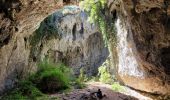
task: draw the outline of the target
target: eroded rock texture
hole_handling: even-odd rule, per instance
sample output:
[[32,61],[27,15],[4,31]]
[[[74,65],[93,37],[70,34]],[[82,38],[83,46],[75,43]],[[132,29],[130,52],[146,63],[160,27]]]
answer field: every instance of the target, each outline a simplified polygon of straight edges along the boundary
[[[105,61],[108,56],[108,49],[106,48],[102,39],[102,34],[100,33],[99,32],[97,27],[93,24],[87,21],[88,15],[84,12],[80,11],[80,8],[76,8],[75,6],[71,6],[69,7],[65,7],[65,9],[59,11],[53,14],[47,18],[41,23],[40,28],[30,37],[32,37],[32,41],[34,41],[31,46],[32,46],[30,60],[34,61],[31,63],[38,62],[36,61],[44,58],[45,57],[49,57],[51,61],[56,62],[62,62],[73,68],[74,73],[77,75],[79,74],[81,68],[84,68],[85,73],[89,76],[94,75],[96,75],[98,71],[98,67]],[[40,41],[38,39],[37,37],[41,37]]]
[[15,84],[17,78],[21,76],[25,76],[23,75],[31,69],[28,67],[29,57],[30,48],[31,47],[27,46],[28,42],[28,38],[38,27],[41,21],[46,17],[57,9],[61,8],[64,4],[72,3],[72,1],[76,2],[75,1],[75,0],[28,0],[0,0],[0,93],[5,90],[12,88]]
[[[70,23],[60,24],[61,26],[60,31],[67,34],[61,34],[59,39],[51,39],[44,44],[46,45],[41,45],[42,42],[38,42],[41,48],[39,48],[41,52],[36,52],[34,55],[32,52],[32,45],[29,45],[29,39],[32,34],[38,27],[41,21],[48,15],[53,12],[57,9],[62,7],[63,5],[72,2],[68,0],[11,0],[0,0],[0,92],[12,88],[17,78],[24,75],[27,71],[33,70],[31,66],[35,66],[35,62],[39,59],[37,57],[38,53],[41,55],[46,55],[48,51],[55,54],[48,54],[52,55],[56,54],[56,56],[50,58],[55,58],[56,61],[65,59],[69,59],[67,63],[74,66],[78,67],[89,64],[84,64],[89,57],[96,49],[103,50],[94,43],[101,39],[100,34],[95,33],[98,32],[91,29],[91,24],[86,30],[91,34],[84,35],[85,31],[81,29],[81,21],[79,20],[75,22],[75,18],[71,20],[76,23]],[[119,58],[118,59],[118,67],[116,68],[118,73],[119,79],[127,85],[136,89],[152,93],[165,94],[167,93],[170,94],[170,37],[170,0],[108,0],[108,5],[111,12],[116,12],[112,14],[117,17],[116,26],[118,34],[118,47],[117,49]],[[77,61],[82,60],[82,64],[75,64],[73,60]],[[95,52],[97,56],[93,56],[92,58],[94,61],[101,51],[99,52]],[[64,26],[68,24],[73,25],[68,28]],[[49,47],[53,50],[46,49],[49,45],[54,47]],[[50,43],[58,43],[55,45],[50,45]],[[73,44],[76,46],[70,47],[68,46]],[[90,52],[88,48],[94,48]],[[65,17],[65,20],[69,20],[69,18]],[[96,39],[91,39],[92,37],[96,37]],[[68,15],[72,18],[74,16]],[[84,40],[80,42],[81,38]],[[68,32],[64,32],[65,29]],[[65,37],[65,40],[61,39]],[[100,62],[100,59],[96,60]]]
[[116,3],[110,4],[113,6],[111,10],[116,9],[118,13],[118,17],[116,23],[117,32],[118,38],[118,54],[119,58],[118,67],[117,71],[120,79],[127,85],[136,89],[147,92],[159,94],[170,94],[170,29],[170,19],[169,21],[170,15],[170,0],[121,0],[119,1],[113,1]]

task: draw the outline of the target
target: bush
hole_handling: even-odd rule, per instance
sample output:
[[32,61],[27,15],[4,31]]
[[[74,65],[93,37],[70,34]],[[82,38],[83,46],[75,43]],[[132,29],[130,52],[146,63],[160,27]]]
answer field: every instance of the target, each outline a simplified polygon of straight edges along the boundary
[[63,64],[58,64],[56,65],[47,61],[44,61],[42,62],[38,65],[38,69],[37,73],[33,75],[31,79],[36,86],[44,93],[53,93],[57,91],[65,89],[69,87],[71,80],[70,75],[71,77],[71,72],[69,68],[68,68]]
[[63,64],[56,64],[56,65],[47,61],[48,60],[45,60],[39,64],[38,65],[38,71],[34,74],[32,74],[29,78],[18,82],[18,84],[16,88],[10,92],[5,95],[1,98],[0,99],[5,100],[48,100],[48,96],[43,93],[54,93],[54,92],[68,88],[70,84],[71,78],[69,78],[73,75],[70,75],[71,73],[70,69],[68,68]]
[[112,84],[112,90],[114,91],[121,92],[125,91],[124,87],[120,85],[120,84],[115,82],[115,83]]
[[113,79],[111,75],[108,71],[106,67],[107,66],[101,66],[101,68],[100,66],[98,70],[99,72],[99,81],[104,83],[111,84],[113,83]]
[[80,74],[77,79],[73,80],[75,81],[75,85],[74,83],[75,88],[80,89],[84,88],[86,85],[83,83],[85,82],[89,81],[88,80],[87,76],[84,74],[84,68],[81,68],[80,70]]
[[44,97],[42,98],[46,97],[46,95],[42,93],[39,89],[37,89],[33,83],[31,81],[27,80],[23,80],[22,82],[21,80],[18,84],[17,88],[13,89],[12,91],[7,93],[7,94],[2,97],[2,100],[26,100],[31,99],[36,100],[41,97]]

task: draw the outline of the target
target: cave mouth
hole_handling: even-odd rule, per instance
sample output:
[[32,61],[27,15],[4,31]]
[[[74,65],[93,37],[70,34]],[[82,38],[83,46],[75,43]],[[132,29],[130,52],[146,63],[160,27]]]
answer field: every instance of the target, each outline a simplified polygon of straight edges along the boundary
[[[75,77],[78,79],[72,83],[74,83],[74,88],[77,89],[81,88],[82,83],[89,84],[87,85],[94,84],[92,85],[101,84],[96,88],[101,88],[103,91],[103,87],[108,89],[112,91],[116,91],[121,93],[122,91],[128,89],[120,84],[116,78],[115,71],[116,70],[113,66],[111,62],[111,56],[110,58],[108,47],[106,47],[102,35],[97,28],[93,22],[93,24],[87,21],[89,15],[84,12],[77,6],[65,6],[64,8],[57,11],[50,15],[42,21],[39,28],[34,32],[32,36],[29,37],[31,46],[31,52],[30,59],[32,59],[32,62],[35,63],[47,58],[51,62],[57,65],[57,63],[62,63],[70,67],[73,71],[74,75],[71,75],[71,79]],[[48,88],[42,89],[44,93],[49,92],[55,93],[58,88],[56,85],[62,85],[52,81],[59,80],[55,79],[51,80],[46,77],[43,86],[49,86],[49,91]],[[116,21],[117,17],[117,13],[115,9],[112,13],[112,18]],[[55,90],[50,86],[55,85]],[[51,82],[55,84],[47,84]]]
[[[123,88],[116,80],[116,84],[114,75],[109,72],[111,66],[110,62],[110,58],[106,59],[108,55],[102,58],[100,54],[107,51],[103,51],[103,48],[108,49],[104,47],[104,43],[102,40],[103,47],[99,48],[100,46],[100,40],[102,36],[97,35],[101,33],[97,32],[93,32],[91,33],[95,35],[89,35],[91,36],[89,41],[87,38],[88,43],[93,43],[91,44],[85,44],[85,47],[82,42],[79,45],[72,48],[70,44],[74,45],[78,44],[81,40],[78,38],[80,38],[85,41],[86,36],[86,32],[90,30],[90,28],[93,28],[94,28],[91,23],[87,25],[83,24],[80,20],[80,23],[72,24],[71,16],[68,15],[70,15],[74,16],[74,14],[79,12],[80,9],[76,7],[74,9],[73,5],[68,7],[69,10],[59,10],[59,14],[57,11],[55,14],[56,16],[53,14],[49,16],[42,22],[41,23],[40,27],[29,37],[30,41],[30,45],[31,50],[30,55],[30,63],[34,64],[47,57],[49,61],[56,62],[61,62],[69,66],[70,62],[73,61],[72,66],[74,67],[75,62],[76,63],[80,63],[80,61],[84,59],[83,58],[87,57],[89,59],[85,59],[85,62],[81,65],[77,67],[80,67],[75,71],[80,71],[79,76],[75,76],[79,78],[78,83],[76,79],[75,81],[79,86],[82,81],[87,83],[88,78],[91,78],[91,80],[100,81],[104,83],[99,86],[96,87],[98,88],[102,88],[103,90],[103,87],[108,89],[111,90],[110,88],[112,88],[112,90],[116,91],[120,92]],[[43,87],[46,86],[53,90],[52,91],[57,91],[52,89],[54,84],[58,87],[62,86],[62,84],[53,81],[60,81],[57,79],[62,79],[63,77],[53,79],[54,76],[55,78],[55,74],[51,76],[53,77],[47,78],[47,77],[41,82],[44,82]],[[90,75],[92,76],[86,77],[86,72],[81,72],[82,65],[83,67],[85,67],[89,66],[88,71],[89,69],[92,73],[94,70],[98,70],[99,74],[93,77],[91,73]],[[60,24],[64,24],[65,23],[63,17],[65,17],[66,16],[70,16],[67,20],[70,25],[62,27],[61,26]],[[82,49],[90,45],[90,50],[84,51]],[[117,14],[116,10],[114,13],[113,11],[113,19],[116,19]],[[64,52],[62,52],[63,48],[67,46],[68,44],[68,50],[64,50]],[[63,0],[64,3],[68,3],[71,1],[69,0]],[[89,55],[85,55],[82,53],[87,52],[91,53]],[[59,41],[63,39],[61,38],[64,38],[62,42],[59,45]],[[94,85],[99,83],[93,82],[91,83]],[[27,42],[27,38],[24,38],[24,41]],[[94,60],[94,63],[92,64],[91,60]],[[68,39],[65,44],[65,41],[64,39]],[[89,28],[87,31],[86,27],[88,27]],[[79,46],[83,45],[83,47],[82,48]],[[59,51],[58,48],[55,47],[60,47]],[[91,49],[93,49],[93,52],[91,52]],[[36,84],[36,82],[38,80],[34,80]],[[109,88],[107,86],[107,84],[109,84]],[[94,69],[94,65],[95,67],[97,69]],[[57,40],[57,43],[53,43],[56,42]],[[65,69],[60,68],[63,70]],[[71,26],[72,28],[69,27]],[[95,55],[98,54],[97,56]],[[94,59],[97,58],[99,59]]]
[[[80,71],[83,67],[84,71],[84,75],[85,74],[89,77],[96,76],[98,73],[98,69],[105,61],[109,55],[109,51],[107,47],[105,47],[104,42],[102,38],[102,34],[97,30],[96,26],[92,25],[91,27],[92,23],[88,22],[88,14],[80,9],[80,7],[71,5],[73,6],[66,6],[65,5],[63,9],[58,10],[44,19],[41,23],[38,29],[29,37],[30,41],[31,48],[31,52],[30,56],[31,62],[35,63],[40,61],[46,57],[48,57],[52,62],[56,63],[61,62],[73,68],[73,70],[76,76],[80,75]],[[58,41],[58,43],[56,43],[50,44],[48,48],[47,46],[48,42],[53,40],[54,41]],[[56,45],[56,47],[51,46],[50,45]]]
[[[111,57],[110,57],[108,48],[106,47],[105,46],[102,35],[98,30],[94,31],[96,27],[95,26],[94,24],[86,22],[87,20],[88,15],[81,11],[79,7],[75,6],[67,6],[63,9],[59,10],[51,15],[50,15],[43,21],[42,21],[40,26],[34,33],[30,38],[31,38],[31,43],[32,47],[31,52],[31,56],[30,57],[33,61],[35,63],[39,61],[44,58],[48,57],[48,59],[56,64],[57,63],[63,63],[68,66],[73,70],[74,75],[70,76],[73,78],[74,77],[79,78],[73,83],[77,83],[74,87],[75,89],[79,89],[84,83],[89,86],[98,84],[100,85],[95,87],[96,91],[100,88],[104,91],[107,89],[110,91],[116,91],[121,93],[122,91],[126,89],[126,88],[117,81],[114,71],[115,70],[111,64]],[[46,81],[44,86],[49,86],[49,91],[48,88],[43,89],[44,93],[52,90],[52,94],[56,92],[56,90],[51,87],[53,85],[51,84],[47,84],[52,82],[56,79],[48,82],[47,79],[50,80],[48,78],[44,80]],[[117,13],[118,12],[114,11],[112,13],[113,19],[117,19]],[[52,42],[52,44],[47,44],[49,43],[47,42],[52,40],[58,40],[57,43]],[[55,85],[62,85],[55,82],[54,83],[56,84],[52,84]],[[50,47],[50,45],[55,45],[57,46],[52,46]],[[58,87],[53,86],[57,89]],[[79,16],[81,17],[76,17]],[[123,95],[124,96],[127,94]]]

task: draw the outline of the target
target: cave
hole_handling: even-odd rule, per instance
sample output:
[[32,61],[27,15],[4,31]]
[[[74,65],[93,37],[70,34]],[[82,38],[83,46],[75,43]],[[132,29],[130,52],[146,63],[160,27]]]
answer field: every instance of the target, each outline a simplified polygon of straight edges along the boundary
[[[48,1],[46,0],[16,0],[12,1],[8,0],[2,0],[0,3],[0,95],[3,95],[11,91],[16,87],[21,90],[22,87],[19,79],[15,79],[12,75],[16,76],[18,71],[22,70],[20,75],[23,80],[28,78],[31,73],[40,73],[36,75],[36,77],[41,76],[42,77],[32,79],[31,82],[27,82],[23,85],[28,85],[39,86],[43,81],[43,77],[50,74],[47,73],[40,75],[43,70],[39,67],[43,61],[45,66],[41,68],[47,68],[54,65],[46,66],[50,63],[54,64],[56,69],[59,63],[63,63],[70,68],[75,73],[73,74],[67,75],[73,78],[81,78],[69,83],[74,86],[75,90],[81,87],[81,82],[89,80],[85,78],[97,79],[100,83],[92,82],[92,85],[95,85],[95,90],[98,84],[103,86],[110,90],[107,86],[110,86],[112,89],[108,98],[112,97],[112,99],[119,100],[115,95],[115,91],[120,93],[122,99],[133,100],[169,100],[170,98],[170,28],[170,15],[169,0],[96,0],[98,1],[90,0],[57,0]],[[69,84],[60,84],[60,82],[67,83],[63,78],[57,77],[54,67],[45,71],[51,71],[50,77],[44,77],[45,82],[42,87],[48,86],[43,91],[43,93],[50,92],[55,93],[59,91],[58,89],[54,89],[51,87],[61,87],[64,89],[69,86],[61,86]],[[63,67],[59,69],[60,70],[58,75],[64,77],[68,74]],[[30,97],[31,93],[26,90],[23,94],[28,98]],[[75,100],[80,100],[80,94],[83,99],[82,100],[86,99],[90,96],[84,97],[80,93]],[[126,94],[122,94],[120,91],[123,86],[126,89]],[[88,16],[81,16],[83,12]],[[104,93],[103,87],[100,87]],[[24,86],[28,88],[32,86]],[[127,91],[134,91],[132,92],[128,92]],[[102,83],[103,81],[107,83]]]

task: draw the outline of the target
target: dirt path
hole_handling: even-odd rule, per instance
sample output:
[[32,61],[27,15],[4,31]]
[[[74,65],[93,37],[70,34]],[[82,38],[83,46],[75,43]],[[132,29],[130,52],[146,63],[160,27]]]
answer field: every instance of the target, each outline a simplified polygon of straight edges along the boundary
[[111,91],[111,86],[109,85],[98,82],[93,83],[95,82],[92,83],[88,83],[88,86],[86,88],[82,89],[77,89],[70,91],[72,92],[61,94],[54,94],[50,96],[53,98],[59,98],[59,100],[100,100],[96,98],[92,98],[96,96],[91,94],[99,89],[101,89],[102,93],[106,95],[107,96],[102,99],[103,100],[138,100],[137,98],[120,93],[116,92],[115,93],[112,89]]

